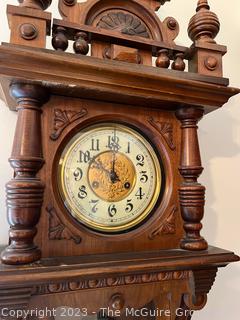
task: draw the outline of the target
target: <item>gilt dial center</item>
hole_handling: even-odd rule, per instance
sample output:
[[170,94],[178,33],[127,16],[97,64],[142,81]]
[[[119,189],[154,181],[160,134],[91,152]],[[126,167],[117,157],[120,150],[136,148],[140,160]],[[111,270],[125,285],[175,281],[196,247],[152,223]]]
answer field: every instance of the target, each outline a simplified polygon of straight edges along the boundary
[[136,181],[136,173],[135,168],[131,160],[125,155],[121,153],[112,151],[106,151],[108,152],[103,152],[96,156],[91,162],[89,166],[88,175],[88,180],[91,187],[96,196],[108,202],[115,202],[120,201],[127,197],[131,192],[135,185]]

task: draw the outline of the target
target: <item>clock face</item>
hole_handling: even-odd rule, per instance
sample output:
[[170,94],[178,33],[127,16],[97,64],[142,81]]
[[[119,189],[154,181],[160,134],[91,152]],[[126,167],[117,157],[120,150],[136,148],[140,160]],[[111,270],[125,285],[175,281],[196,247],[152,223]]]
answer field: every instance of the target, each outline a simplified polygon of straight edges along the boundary
[[61,196],[65,206],[71,215],[79,222],[95,230],[108,233],[114,233],[127,230],[137,225],[147,217],[155,206],[159,196],[162,184],[161,171],[159,161],[151,145],[144,137],[134,130],[126,126],[114,123],[107,123],[93,126],[87,128],[75,135],[68,143],[64,149],[59,164],[58,185]]

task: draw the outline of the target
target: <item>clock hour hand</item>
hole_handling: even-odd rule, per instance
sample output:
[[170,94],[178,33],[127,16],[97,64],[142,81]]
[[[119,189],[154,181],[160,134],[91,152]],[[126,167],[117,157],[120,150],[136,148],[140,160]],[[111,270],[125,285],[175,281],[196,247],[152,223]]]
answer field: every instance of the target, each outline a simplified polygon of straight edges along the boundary
[[[110,174],[110,178],[112,183],[116,183],[117,181],[121,181],[120,180],[115,170],[116,157],[116,153],[118,150],[117,146],[115,144],[113,147],[113,152],[112,169]],[[116,144],[116,129],[114,129],[114,140]]]
[[110,178],[112,183],[116,183],[116,182],[120,181],[120,180],[116,172],[115,171],[111,171],[110,174]]

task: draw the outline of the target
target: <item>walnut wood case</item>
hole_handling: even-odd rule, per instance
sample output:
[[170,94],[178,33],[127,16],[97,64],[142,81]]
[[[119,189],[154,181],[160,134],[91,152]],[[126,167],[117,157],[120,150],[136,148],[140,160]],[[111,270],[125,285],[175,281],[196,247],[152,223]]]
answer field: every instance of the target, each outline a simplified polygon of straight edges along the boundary
[[[203,116],[221,107],[234,95],[239,93],[238,89],[229,87],[229,80],[222,75],[222,57],[228,50],[214,40],[219,31],[220,25],[217,15],[211,11],[207,0],[196,1],[196,13],[189,21],[188,34],[193,43],[190,48],[177,45],[175,41],[179,32],[179,23],[172,17],[167,17],[161,22],[156,12],[170,0],[88,0],[80,2],[73,0],[59,0],[59,9],[62,19],[52,19],[51,13],[46,12],[52,0],[19,0],[19,6],[7,5],[7,12],[11,34],[10,43],[3,43],[0,47],[1,96],[11,109],[18,112],[18,117],[12,151],[9,161],[14,171],[13,179],[6,184],[7,202],[7,213],[9,224],[9,245],[2,250],[0,269],[0,316],[8,318],[6,310],[27,310],[37,308],[55,308],[65,306],[87,309],[87,313],[100,319],[139,319],[138,315],[126,314],[127,308],[152,310],[147,319],[190,320],[192,311],[203,308],[219,267],[240,259],[234,253],[209,246],[201,234],[205,200],[205,187],[197,181],[203,170],[198,140],[197,125]],[[161,159],[164,187],[152,212],[140,225],[126,232],[112,235],[96,232],[79,223],[69,214],[60,196],[57,181],[59,159],[66,144],[73,135],[92,124],[114,122],[129,126],[140,132],[152,145]],[[46,49],[46,36],[52,36],[52,49]],[[171,315],[154,313],[157,309],[169,311]],[[44,318],[55,318],[53,313]],[[180,308],[185,314],[176,313]],[[39,317],[36,311],[31,317]],[[104,309],[109,307],[110,314]]]

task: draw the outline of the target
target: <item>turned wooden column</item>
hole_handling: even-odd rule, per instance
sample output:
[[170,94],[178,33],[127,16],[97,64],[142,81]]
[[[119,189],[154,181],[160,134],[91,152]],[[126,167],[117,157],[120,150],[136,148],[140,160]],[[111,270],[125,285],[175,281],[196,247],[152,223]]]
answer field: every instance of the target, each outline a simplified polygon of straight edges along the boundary
[[176,116],[181,122],[182,137],[181,138],[181,160],[179,170],[183,178],[183,181],[179,189],[179,197],[182,217],[184,221],[184,229],[186,233],[185,238],[182,239],[180,244],[182,249],[191,250],[202,250],[207,249],[208,245],[204,238],[199,234],[202,227],[201,221],[204,215],[205,193],[205,187],[200,184],[197,180],[203,170],[201,162],[197,131],[197,122],[203,117],[203,109],[199,107],[183,107],[176,112]]
[[10,92],[12,96],[17,102],[18,119],[16,128],[12,154],[9,161],[14,171],[14,178],[6,184],[7,200],[7,214],[10,227],[9,236],[9,245],[1,255],[2,262],[6,264],[24,264],[33,262],[41,258],[41,253],[34,243],[33,240],[37,232],[36,225],[39,220],[43,200],[44,184],[36,177],[37,173],[44,163],[42,152],[41,133],[41,106],[47,101],[48,97],[46,90],[42,86],[27,84],[13,84],[10,88]]

